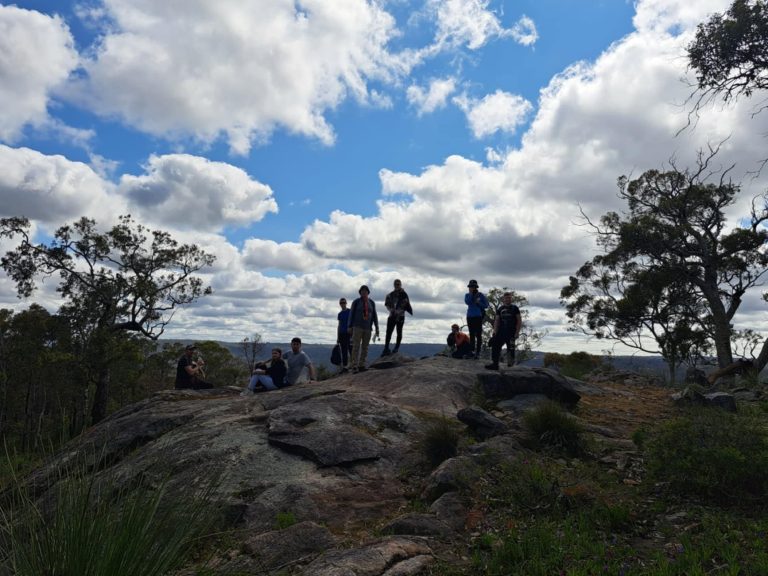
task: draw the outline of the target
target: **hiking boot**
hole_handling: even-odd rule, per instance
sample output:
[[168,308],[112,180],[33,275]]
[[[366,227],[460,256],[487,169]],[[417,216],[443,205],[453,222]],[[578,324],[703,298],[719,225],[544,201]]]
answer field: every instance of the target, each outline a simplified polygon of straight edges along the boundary
[[393,355],[398,353],[399,349],[399,346],[395,346],[392,352]]
[[496,363],[491,363],[486,365],[485,364],[485,368],[489,370],[499,370],[499,365]]
[[385,357],[391,355],[391,352],[388,347],[385,347],[381,354],[381,357]]

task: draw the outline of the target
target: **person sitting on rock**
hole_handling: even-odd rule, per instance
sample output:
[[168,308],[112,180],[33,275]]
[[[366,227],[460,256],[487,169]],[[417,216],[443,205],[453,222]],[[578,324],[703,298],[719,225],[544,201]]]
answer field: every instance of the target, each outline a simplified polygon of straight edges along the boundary
[[240,394],[244,396],[255,393],[259,388],[269,391],[285,386],[285,381],[287,370],[287,366],[285,361],[282,357],[282,350],[279,348],[273,348],[271,352],[271,359],[266,362],[260,362],[255,365],[248,387]]
[[447,338],[447,344],[450,349],[452,358],[462,359],[466,357],[472,357],[472,349],[469,336],[461,331],[458,324],[453,324],[451,327],[451,332]]
[[195,344],[190,344],[185,347],[184,353],[177,363],[177,370],[175,384],[175,389],[209,389],[214,387],[212,383],[207,382],[203,379],[205,376],[203,368],[204,363],[201,357],[193,359],[194,354],[198,350]]
[[287,365],[287,371],[285,379],[286,385],[292,385],[306,381],[305,376],[305,368],[309,379],[308,382],[310,383],[316,380],[315,368],[310,358],[305,352],[301,350],[302,342],[299,337],[294,337],[291,341],[291,350],[284,355],[283,358]]

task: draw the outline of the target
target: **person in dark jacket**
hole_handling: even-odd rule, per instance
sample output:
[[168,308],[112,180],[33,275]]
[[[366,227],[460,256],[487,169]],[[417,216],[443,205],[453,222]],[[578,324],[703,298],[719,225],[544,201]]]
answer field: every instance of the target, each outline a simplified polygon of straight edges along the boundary
[[451,352],[451,357],[458,359],[462,359],[466,357],[472,357],[472,349],[469,336],[462,332],[458,324],[453,324],[451,327],[451,332],[447,338],[447,344]]
[[337,330],[337,341],[339,345],[342,358],[341,372],[346,372],[348,369],[349,357],[351,346],[351,334],[348,329],[350,310],[347,306],[347,302],[345,298],[340,298],[339,303],[341,310],[337,316],[338,323]]
[[247,389],[243,391],[242,395],[247,395],[256,391],[257,387],[260,385],[268,391],[277,389],[284,386],[287,369],[286,364],[282,357],[282,350],[279,348],[273,348],[271,352],[271,357],[270,361],[257,363],[254,367],[253,374],[248,385]]
[[365,365],[373,327],[375,327],[375,337],[379,337],[379,324],[374,301],[369,298],[370,290],[366,285],[362,285],[359,290],[360,297],[354,300],[350,309],[348,329],[352,336],[352,347],[350,361],[350,366],[353,372],[365,371],[367,369]]
[[[385,299],[385,306],[389,313],[386,329],[385,338],[385,346],[381,356],[385,356],[397,353],[401,344],[404,321],[406,311],[413,316],[413,311],[407,294],[402,287],[401,280],[397,279],[394,282],[394,290],[387,295]],[[397,335],[394,348],[391,352],[389,346],[392,335],[395,330]]]
[[501,350],[505,344],[507,348],[507,362],[508,366],[513,366],[515,358],[515,341],[519,336],[522,325],[522,319],[520,309],[516,305],[512,303],[512,292],[505,292],[503,295],[502,305],[496,309],[494,322],[493,335],[491,339],[492,355],[492,362],[484,367],[491,370],[498,370]]
[[193,343],[185,347],[184,355],[178,360],[175,384],[175,389],[209,389],[214,387],[212,384],[204,380],[204,363],[201,357],[193,358],[198,349]]

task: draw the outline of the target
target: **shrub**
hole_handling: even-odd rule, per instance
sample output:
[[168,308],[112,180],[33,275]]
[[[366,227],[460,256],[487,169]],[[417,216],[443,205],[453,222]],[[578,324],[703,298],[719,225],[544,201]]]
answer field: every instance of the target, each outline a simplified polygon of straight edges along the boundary
[[279,530],[285,529],[290,527],[296,524],[297,520],[293,512],[279,512],[276,516],[275,524],[275,528]]
[[84,467],[64,472],[50,492],[53,500],[43,504],[33,498],[17,480],[13,488],[12,502],[0,509],[0,573],[6,568],[16,576],[64,575],[93,576],[160,576],[180,567],[193,549],[197,538],[212,525],[215,515],[210,506],[210,489],[198,498],[192,491],[170,498],[163,484],[157,491],[141,485],[120,489],[111,483],[97,480],[96,475],[87,473],[88,467]]
[[546,353],[543,358],[543,366],[549,368],[555,368],[559,370],[561,374],[573,378],[580,379],[590,372],[602,366],[604,362],[600,356],[595,356],[583,351],[577,351],[566,355],[555,353]]
[[584,453],[586,449],[582,426],[557,403],[552,401],[547,401],[524,415],[523,421],[531,438],[536,445],[551,447],[562,450],[571,455],[579,455]]
[[424,455],[431,465],[435,467],[444,461],[455,456],[458,451],[458,446],[460,438],[460,432],[457,423],[447,418],[442,417],[431,420],[426,429],[420,443]]
[[749,414],[732,414],[716,408],[698,408],[683,416],[664,423],[658,427],[648,444],[647,456],[649,473],[652,479],[668,483],[670,490],[677,494],[701,497],[714,502],[738,501],[746,496],[764,497],[768,491],[768,433],[763,419]]

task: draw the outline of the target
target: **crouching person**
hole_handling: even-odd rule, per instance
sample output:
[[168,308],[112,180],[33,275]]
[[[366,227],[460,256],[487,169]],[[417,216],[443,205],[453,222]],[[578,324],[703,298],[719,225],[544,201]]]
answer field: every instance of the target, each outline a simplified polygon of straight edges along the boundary
[[264,389],[268,391],[275,390],[285,385],[287,366],[285,361],[282,357],[282,350],[279,348],[273,348],[271,352],[271,357],[270,361],[257,363],[254,370],[247,389],[240,394],[244,396],[254,393],[260,385]]
[[451,332],[447,338],[447,344],[450,350],[452,358],[461,359],[472,356],[472,348],[469,336],[461,331],[458,324],[453,324],[451,327]]

